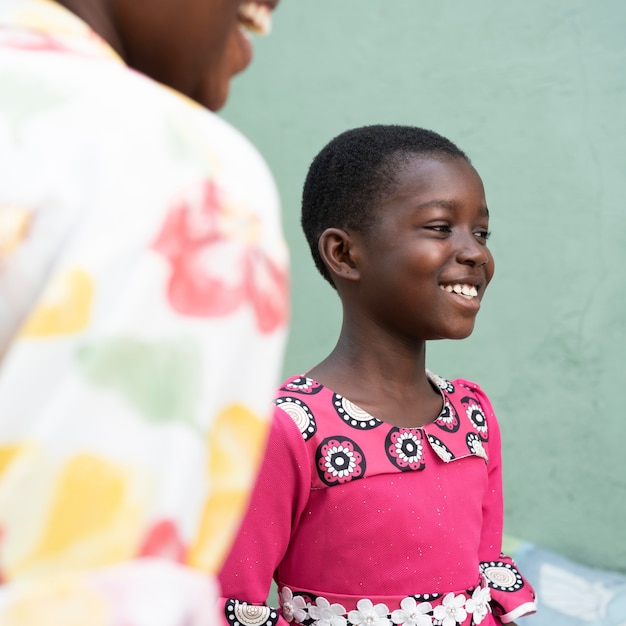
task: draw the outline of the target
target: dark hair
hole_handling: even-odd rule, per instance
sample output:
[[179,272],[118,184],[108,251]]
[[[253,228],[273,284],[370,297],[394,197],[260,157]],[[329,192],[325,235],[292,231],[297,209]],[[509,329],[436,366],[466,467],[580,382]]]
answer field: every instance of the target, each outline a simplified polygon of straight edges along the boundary
[[375,207],[395,188],[397,169],[410,158],[416,155],[426,155],[433,158],[460,158],[469,162],[468,156],[450,141],[434,132],[416,127],[396,125],[372,125],[346,131],[333,139],[320,151],[311,164],[304,185],[302,199],[301,224],[317,268],[325,279],[334,286],[329,273],[319,253],[318,241],[325,229],[332,227],[365,232],[376,223]]

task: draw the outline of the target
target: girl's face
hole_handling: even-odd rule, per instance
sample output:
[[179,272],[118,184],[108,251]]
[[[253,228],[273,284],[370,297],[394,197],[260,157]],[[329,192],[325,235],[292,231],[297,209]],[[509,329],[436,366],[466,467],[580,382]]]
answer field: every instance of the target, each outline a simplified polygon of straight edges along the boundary
[[487,246],[489,216],[482,181],[474,168],[462,158],[438,159],[417,155],[399,168],[394,191],[375,209],[378,218],[376,224],[365,234],[357,236],[359,278],[358,297],[366,315],[391,333],[409,341],[419,341],[444,338],[459,339],[466,337],[472,332],[482,297],[494,273],[494,260]]

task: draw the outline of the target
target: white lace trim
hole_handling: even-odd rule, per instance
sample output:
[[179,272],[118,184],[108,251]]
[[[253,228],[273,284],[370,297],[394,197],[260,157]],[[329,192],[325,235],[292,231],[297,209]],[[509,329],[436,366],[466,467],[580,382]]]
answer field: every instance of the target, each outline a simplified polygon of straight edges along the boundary
[[391,612],[385,603],[374,604],[370,599],[362,599],[357,602],[356,609],[348,611],[339,603],[330,603],[326,598],[319,596],[312,602],[307,602],[299,594],[294,595],[290,588],[282,587],[280,595],[283,617],[290,622],[315,626],[458,626],[467,620],[469,614],[472,618],[471,624],[480,624],[491,609],[489,603],[491,598],[489,587],[477,587],[471,595],[450,593],[432,602],[424,601],[420,602],[411,596],[405,597],[400,603],[400,608]]

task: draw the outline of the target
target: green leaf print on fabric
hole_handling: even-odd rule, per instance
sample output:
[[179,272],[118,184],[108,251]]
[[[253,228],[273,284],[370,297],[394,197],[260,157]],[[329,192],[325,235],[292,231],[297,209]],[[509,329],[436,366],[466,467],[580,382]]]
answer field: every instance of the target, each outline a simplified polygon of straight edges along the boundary
[[197,177],[204,178],[214,176],[219,167],[219,160],[216,154],[210,150],[210,146],[204,137],[198,137],[197,128],[179,113],[168,116],[166,128],[170,154],[180,161],[197,167]]
[[51,84],[47,85],[42,81],[34,81],[30,82],[15,74],[1,74],[0,82],[3,86],[2,95],[2,113],[9,123],[17,130],[24,121],[30,121],[37,114],[61,105],[70,99],[72,94],[58,92],[58,87]]
[[148,420],[154,422],[183,421],[194,424],[194,410],[198,398],[201,363],[200,353],[194,345],[188,340],[148,342],[126,337],[116,337],[95,342],[80,349],[77,355],[79,369],[92,384],[101,387],[107,387],[119,393]]

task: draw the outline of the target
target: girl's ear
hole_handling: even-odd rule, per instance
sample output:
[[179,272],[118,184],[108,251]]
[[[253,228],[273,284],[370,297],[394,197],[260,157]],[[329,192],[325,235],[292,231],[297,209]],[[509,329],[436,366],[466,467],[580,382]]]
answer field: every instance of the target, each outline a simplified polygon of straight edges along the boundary
[[355,242],[349,233],[344,230],[337,228],[328,228],[321,235],[318,242],[318,247],[321,257],[334,281],[338,279],[353,281],[358,280],[360,274],[355,260]]

